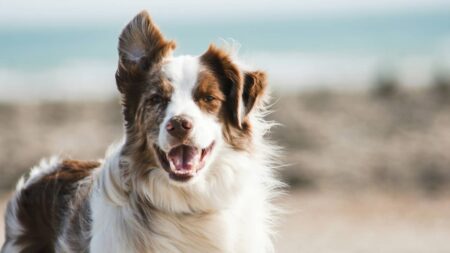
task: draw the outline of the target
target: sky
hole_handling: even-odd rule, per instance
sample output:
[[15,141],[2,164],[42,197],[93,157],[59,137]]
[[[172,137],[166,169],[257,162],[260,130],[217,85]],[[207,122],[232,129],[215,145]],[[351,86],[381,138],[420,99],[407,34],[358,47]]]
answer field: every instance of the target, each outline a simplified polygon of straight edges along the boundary
[[206,0],[178,1],[169,0],[159,1],[148,1],[137,0],[133,1],[105,0],[41,0],[37,1],[21,0],[0,0],[0,25],[6,26],[19,25],[48,25],[87,22],[107,23],[113,21],[124,22],[141,10],[147,8],[156,19],[168,21],[182,19],[198,20],[203,21],[210,19],[237,19],[257,17],[271,18],[345,15],[357,13],[365,13],[399,11],[419,11],[425,9],[450,8],[450,0],[378,0],[374,1],[354,0],[330,0],[326,1],[310,0],[239,0],[217,1]]

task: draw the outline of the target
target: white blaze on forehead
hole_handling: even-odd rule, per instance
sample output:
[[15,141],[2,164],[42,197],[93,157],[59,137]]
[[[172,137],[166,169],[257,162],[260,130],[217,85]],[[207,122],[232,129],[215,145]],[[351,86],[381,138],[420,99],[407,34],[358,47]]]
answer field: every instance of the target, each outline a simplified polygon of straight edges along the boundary
[[200,68],[199,58],[192,56],[177,56],[179,57],[170,58],[163,66],[162,70],[168,79],[172,81],[172,85],[176,85],[175,89],[176,88],[192,89],[195,86]]
[[193,106],[197,107],[193,99],[193,91],[196,85],[200,67],[199,60],[197,57],[189,56],[178,56],[167,61],[162,70],[163,72],[170,82],[173,88],[173,93],[172,93],[169,105],[166,111],[166,119],[175,116],[184,114],[190,116],[197,110]]
[[161,130],[159,136],[158,143],[161,149],[167,152],[171,148],[169,141],[170,137],[165,128],[168,121],[175,116],[184,115],[190,118],[193,122],[192,140],[195,145],[201,148],[205,148],[211,144],[220,134],[220,126],[212,116],[200,110],[194,100],[193,95],[198,79],[199,74],[202,69],[199,58],[192,56],[179,56],[167,60],[162,68],[164,74],[170,82],[173,87],[173,92],[166,110],[166,115],[160,127]]

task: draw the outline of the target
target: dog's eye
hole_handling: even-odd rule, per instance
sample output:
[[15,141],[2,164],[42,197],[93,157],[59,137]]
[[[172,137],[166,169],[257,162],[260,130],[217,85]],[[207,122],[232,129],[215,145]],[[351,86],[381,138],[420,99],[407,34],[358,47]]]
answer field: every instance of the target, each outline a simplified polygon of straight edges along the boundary
[[155,94],[151,96],[148,101],[149,101],[149,103],[153,104],[153,105],[162,103],[163,101],[164,103],[164,98],[161,96],[157,94]]
[[208,103],[216,99],[215,98],[215,97],[211,95],[207,95],[202,98],[204,102],[207,102]]

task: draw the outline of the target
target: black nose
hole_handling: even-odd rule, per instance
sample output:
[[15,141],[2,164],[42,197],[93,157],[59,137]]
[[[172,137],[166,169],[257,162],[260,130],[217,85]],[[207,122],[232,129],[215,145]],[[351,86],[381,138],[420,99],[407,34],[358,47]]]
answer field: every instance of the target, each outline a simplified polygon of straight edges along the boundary
[[186,139],[189,134],[191,131],[193,126],[192,121],[191,119],[185,116],[173,116],[169,121],[166,126],[166,129],[172,136],[181,140]]

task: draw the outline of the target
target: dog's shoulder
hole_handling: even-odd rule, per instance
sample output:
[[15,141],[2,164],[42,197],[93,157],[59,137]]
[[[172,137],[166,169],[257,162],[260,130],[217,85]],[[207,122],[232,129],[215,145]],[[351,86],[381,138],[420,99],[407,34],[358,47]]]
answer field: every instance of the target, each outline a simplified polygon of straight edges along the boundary
[[8,205],[5,218],[6,228],[6,242],[2,252],[10,252],[4,248],[10,247],[17,249],[21,249],[20,252],[28,252],[27,249],[36,252],[52,252],[58,236],[60,232],[65,219],[72,215],[70,210],[74,210],[79,205],[83,204],[92,184],[92,171],[100,166],[99,162],[92,161],[62,160],[57,158],[53,158],[42,162],[31,170],[29,174],[22,177],[17,186],[17,190],[9,202]]

